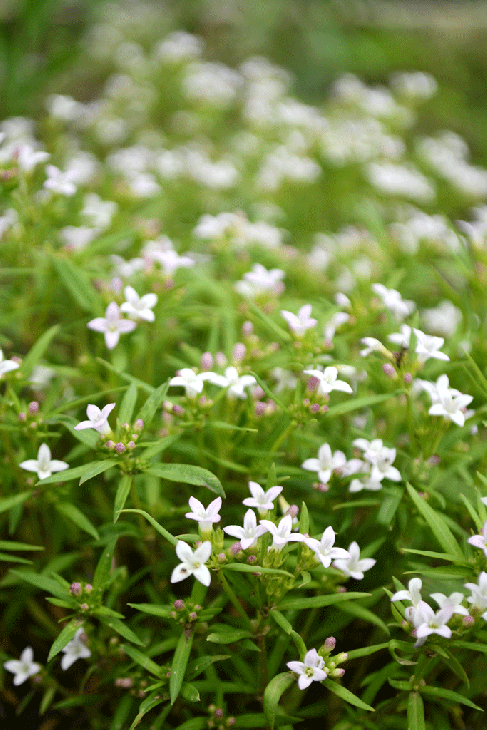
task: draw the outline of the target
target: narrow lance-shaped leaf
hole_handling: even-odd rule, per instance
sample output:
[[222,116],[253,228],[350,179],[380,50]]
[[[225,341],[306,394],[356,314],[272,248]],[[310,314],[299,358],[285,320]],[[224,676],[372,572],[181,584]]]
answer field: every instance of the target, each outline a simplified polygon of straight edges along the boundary
[[290,686],[294,681],[294,675],[288,671],[277,675],[270,681],[265,690],[263,706],[265,715],[268,723],[271,730],[275,727],[275,720],[280,699],[283,694]]
[[421,696],[418,692],[410,692],[408,699],[407,716],[409,730],[425,730],[424,715],[424,705]]
[[96,567],[92,583],[93,583],[93,589],[98,591],[103,591],[108,582],[111,570],[113,557],[117,540],[117,538],[113,538],[103,549],[103,550]]
[[98,531],[79,509],[69,502],[61,502],[55,504],[55,507],[58,512],[69,519],[86,532],[98,540],[99,536]]
[[165,464],[148,467],[145,471],[150,474],[161,477],[167,480],[200,486],[204,486],[224,498],[225,493],[219,479],[209,471],[198,466],[182,464]]
[[124,474],[121,478],[118,485],[114,505],[114,522],[118,522],[117,521],[120,515],[120,513],[123,509],[132,484],[133,477],[128,474]]
[[439,543],[447,553],[454,555],[460,562],[464,562],[463,552],[454,537],[450,529],[441,515],[437,512],[423,499],[419,495],[415,489],[408,483],[407,486],[408,491],[415,505],[420,513],[428,524]]
[[136,418],[143,420],[145,425],[150,424],[155,414],[162,405],[169,386],[169,380],[168,380],[153,391],[149,396],[138,413]]
[[374,712],[374,708],[368,705],[343,686],[329,679],[328,678],[325,682],[327,688],[339,697],[349,703],[361,709],[362,709]]
[[183,682],[186,669],[190,655],[193,641],[193,635],[191,632],[188,637],[183,630],[178,643],[174,655],[171,668],[171,673],[169,681],[169,686],[171,703],[173,705],[179,694]]
[[120,407],[119,416],[119,420],[120,424],[131,423],[132,418],[135,407],[137,396],[137,385],[132,382],[127,388]]
[[59,329],[59,325],[55,325],[41,335],[37,341],[23,360],[21,366],[20,371],[24,377],[28,378],[44,353],[47,349],[51,341]]
[[49,661],[57,655],[74,637],[80,627],[80,623],[76,620],[73,620],[65,626],[53,643],[49,652],[47,661]]

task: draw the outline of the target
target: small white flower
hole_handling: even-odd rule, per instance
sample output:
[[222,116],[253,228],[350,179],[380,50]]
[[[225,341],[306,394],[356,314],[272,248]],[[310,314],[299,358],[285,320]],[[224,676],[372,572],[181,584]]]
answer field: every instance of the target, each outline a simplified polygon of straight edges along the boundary
[[335,335],[336,330],[344,324],[350,319],[350,315],[344,312],[335,312],[331,318],[326,324],[324,330],[324,339],[332,341]]
[[325,530],[320,541],[314,538],[304,537],[304,543],[315,552],[316,557],[326,569],[330,566],[332,560],[337,559],[346,559],[349,557],[349,553],[345,549],[334,547],[335,537],[335,533],[332,527],[328,526]]
[[44,443],[40,446],[38,451],[37,460],[31,459],[21,462],[20,467],[28,471],[36,472],[40,480],[51,476],[53,472],[58,472],[69,468],[69,464],[63,461],[55,460],[51,460],[51,453],[48,445]]
[[108,416],[115,406],[117,404],[113,403],[111,404],[107,404],[101,411],[96,405],[90,404],[87,407],[86,412],[89,420],[79,423],[75,426],[75,430],[80,430],[92,428],[96,430],[103,435],[109,433],[111,429],[108,423]]
[[47,161],[51,155],[45,151],[35,150],[31,143],[22,143],[18,149],[17,154],[17,159],[20,170],[21,169],[25,172],[30,172],[40,163]]
[[341,451],[331,452],[331,447],[327,444],[323,444],[319,450],[317,459],[308,459],[303,462],[302,467],[304,469],[317,472],[319,480],[323,483],[326,484],[329,480],[333,471],[344,466],[346,462],[345,454]]
[[280,520],[279,525],[276,525],[269,520],[260,520],[260,524],[265,526],[268,531],[273,535],[273,548],[279,551],[289,542],[301,542],[305,539],[301,534],[292,532],[293,522],[291,515],[287,515]]
[[469,615],[468,609],[461,604],[465,598],[463,594],[459,592],[455,592],[448,597],[441,593],[434,593],[430,596],[435,600],[440,607],[440,609],[450,609],[453,614]]
[[478,579],[478,584],[472,583],[463,584],[465,587],[471,590],[472,595],[466,599],[467,601],[472,604],[473,607],[477,607],[481,609],[487,609],[487,572],[481,572]]
[[370,569],[375,565],[376,561],[375,559],[367,558],[360,560],[360,549],[357,543],[355,541],[350,544],[348,551],[348,558],[335,560],[334,566],[349,576],[357,580],[361,580],[364,576],[364,572]]
[[108,349],[112,349],[118,344],[120,335],[133,331],[137,324],[131,320],[125,320],[120,318],[120,311],[118,305],[113,301],[107,306],[105,318],[98,317],[88,322],[87,326],[91,329],[95,331],[104,333],[106,345]]
[[176,553],[181,562],[173,571],[171,577],[171,583],[179,582],[192,575],[205,586],[209,586],[211,581],[211,575],[209,570],[205,564],[211,556],[211,542],[207,541],[202,543],[197,549],[193,551],[188,544],[182,541],[178,541],[176,547]]
[[377,283],[372,285],[372,288],[376,294],[378,294],[382,301],[385,307],[391,311],[397,319],[402,319],[410,314],[414,310],[416,305],[413,301],[403,300],[400,293],[393,289],[388,289],[381,284]]
[[327,394],[335,390],[352,393],[352,387],[347,383],[337,379],[338,372],[337,368],[333,366],[328,366],[323,372],[316,369],[312,369],[304,370],[303,372],[316,378],[319,380],[318,393],[321,394]]
[[87,658],[91,656],[91,653],[87,646],[82,642],[81,637],[83,633],[83,628],[80,627],[73,638],[62,650],[64,654],[61,660],[61,666],[63,670],[67,670],[78,658]]
[[246,395],[244,388],[255,383],[256,381],[253,375],[239,375],[238,371],[235,367],[231,366],[226,368],[224,376],[209,372],[210,373],[205,373],[206,378],[212,383],[224,388],[228,388],[228,393],[230,396],[234,396],[245,399]]
[[408,586],[408,590],[404,589],[397,592],[391,597],[391,601],[402,601],[406,600],[411,601],[412,605],[416,607],[422,599],[420,591],[422,587],[422,583],[421,579],[415,577],[410,580]]
[[373,491],[377,491],[382,489],[382,485],[381,481],[376,480],[372,479],[370,475],[365,475],[359,479],[360,478],[354,478],[351,482],[348,490],[352,493],[358,492],[364,490]]
[[292,661],[287,663],[288,668],[299,675],[298,684],[299,688],[303,690],[309,686],[314,681],[321,682],[327,678],[327,673],[323,670],[324,663],[324,659],[318,655],[316,649],[312,649],[306,653],[303,662],[297,661]]
[[239,539],[243,550],[245,550],[253,545],[257,540],[261,536],[268,530],[264,525],[257,525],[255,513],[250,509],[245,513],[243,527],[235,526],[223,527],[224,532]]
[[36,674],[41,670],[41,666],[33,661],[33,649],[29,646],[24,649],[19,660],[12,660],[6,661],[3,665],[5,669],[15,674],[13,681],[13,685],[17,686],[21,684],[29,677]]
[[19,363],[12,360],[3,360],[3,353],[0,349],[0,378],[6,373],[14,370],[19,368]]
[[472,536],[473,537],[468,538],[467,542],[475,547],[482,549],[484,552],[484,554],[487,558],[487,522],[485,522],[483,527],[481,531],[481,534]]
[[201,530],[203,534],[211,530],[212,524],[220,521],[222,516],[218,515],[222,505],[222,498],[218,497],[210,503],[208,507],[204,508],[203,504],[198,500],[192,496],[191,496],[188,503],[192,511],[184,515],[189,519],[192,519],[198,522]]
[[268,270],[260,264],[255,264],[250,272],[243,275],[243,280],[239,281],[235,284],[235,290],[243,296],[252,297],[272,292],[279,292],[283,285],[281,283],[284,276],[284,271],[279,269],[274,269]]
[[195,373],[191,368],[183,368],[178,371],[179,374],[170,380],[169,386],[181,386],[185,388],[187,397],[193,398],[203,391],[203,385],[205,380],[210,380],[210,376],[215,376],[216,374],[207,372],[203,373]]
[[440,337],[430,336],[415,328],[413,328],[417,341],[415,352],[417,353],[419,362],[425,362],[430,358],[438,359],[448,361],[449,357],[440,350],[444,343],[444,338]]
[[297,315],[294,314],[286,310],[281,310],[281,314],[287,321],[291,330],[295,333],[297,337],[301,337],[309,329],[313,327],[317,324],[317,320],[311,317],[312,305],[307,304],[300,308]]
[[52,165],[47,165],[46,168],[47,178],[43,185],[43,187],[54,192],[67,196],[73,196],[76,192],[77,188],[73,181],[73,176],[72,171],[67,171],[63,172],[58,168]]
[[266,493],[259,484],[253,481],[249,481],[249,489],[252,495],[253,496],[243,500],[243,505],[250,507],[254,507],[258,509],[260,515],[263,516],[269,511],[274,508],[273,502],[282,491],[284,487],[280,486],[272,486]]
[[429,415],[442,415],[456,424],[460,426],[464,426],[466,416],[464,411],[473,399],[472,395],[460,394],[456,396],[449,394],[439,394],[439,401],[431,406],[429,410]]
[[440,609],[436,614],[433,610],[426,602],[420,601],[413,614],[413,622],[416,629],[417,640],[414,646],[417,648],[423,645],[429,635],[434,633],[442,636],[446,638],[450,638],[452,634],[451,629],[446,625],[451,618],[453,614],[451,607]]
[[360,356],[364,357],[368,355],[372,352],[379,352],[384,355],[390,358],[390,352],[384,346],[380,341],[375,338],[369,337],[365,337],[361,339],[361,343],[366,347],[360,351]]
[[167,276],[172,276],[178,268],[188,268],[194,266],[196,263],[194,259],[188,256],[178,255],[176,251],[169,249],[164,251],[156,251],[152,253],[152,258],[158,262]]
[[157,303],[157,296],[153,292],[140,297],[134,289],[130,286],[126,286],[124,292],[126,301],[121,305],[120,309],[121,311],[137,318],[152,322],[156,318],[152,309]]

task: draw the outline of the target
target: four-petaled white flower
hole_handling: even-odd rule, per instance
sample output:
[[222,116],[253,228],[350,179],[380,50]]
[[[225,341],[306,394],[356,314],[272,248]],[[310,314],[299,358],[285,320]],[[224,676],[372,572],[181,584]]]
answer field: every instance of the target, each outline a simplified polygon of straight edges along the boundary
[[430,415],[441,415],[460,426],[464,426],[466,414],[465,413],[466,406],[470,404],[473,399],[473,396],[461,393],[456,396],[446,393],[444,394],[439,394],[439,401],[435,403],[430,407],[429,412]]
[[304,543],[315,552],[316,557],[326,569],[330,566],[332,560],[337,559],[346,559],[349,557],[349,553],[345,549],[334,547],[335,537],[335,533],[332,527],[330,526],[324,530],[321,540],[318,540],[314,538],[304,537]]
[[287,663],[289,669],[299,675],[298,685],[301,690],[305,689],[314,681],[321,682],[327,678],[327,672],[323,669],[324,663],[324,659],[318,655],[316,649],[311,649],[306,654],[303,662],[297,661],[292,661]]
[[317,324],[317,320],[311,317],[312,305],[307,304],[300,308],[297,315],[294,314],[286,310],[281,310],[281,314],[287,321],[291,330],[299,337],[300,337],[309,329],[313,327]]
[[211,581],[211,575],[209,570],[205,564],[208,560],[211,554],[211,542],[206,541],[193,551],[188,544],[182,541],[178,541],[176,547],[176,552],[177,556],[182,562],[172,570],[171,583],[179,582],[192,575],[205,586],[209,586]]
[[402,319],[410,314],[415,308],[415,302],[408,300],[403,300],[400,293],[396,290],[392,289],[388,289],[380,283],[372,284],[372,288],[376,294],[378,294],[382,301],[385,307],[391,311],[397,319]]
[[360,356],[364,357],[368,355],[372,352],[379,352],[387,357],[391,357],[391,354],[380,341],[375,338],[371,337],[365,337],[361,339],[361,343],[365,345],[365,348],[360,351]]
[[47,444],[43,443],[39,448],[37,458],[37,460],[31,459],[21,462],[20,467],[28,471],[32,471],[37,473],[40,480],[51,476],[53,472],[58,472],[69,468],[69,464],[63,461],[51,459],[51,453]]
[[88,322],[87,326],[91,329],[95,331],[104,333],[106,345],[108,349],[112,349],[118,344],[119,340],[120,334],[124,334],[134,330],[136,326],[135,322],[131,320],[120,319],[120,311],[117,303],[113,301],[107,306],[105,318],[98,317]]
[[219,510],[221,509],[222,501],[221,497],[218,497],[210,503],[206,509],[199,500],[192,496],[191,496],[188,503],[192,511],[185,514],[187,518],[192,519],[198,522],[200,529],[203,534],[211,530],[212,524],[220,521],[221,517],[219,514]]
[[12,360],[3,360],[3,353],[0,349],[0,378],[6,373],[14,370],[19,368],[19,363]]
[[67,196],[73,196],[76,192],[77,188],[73,180],[74,178],[74,171],[68,170],[63,172],[58,168],[52,165],[47,165],[45,169],[47,174],[47,178],[44,183],[43,187],[54,192]]
[[352,389],[350,385],[344,381],[342,381],[337,379],[338,372],[337,368],[333,366],[328,366],[323,372],[316,369],[312,369],[304,370],[304,373],[317,378],[319,382],[318,391],[319,394],[327,394],[335,390],[352,393]]
[[41,666],[33,661],[33,649],[28,645],[23,651],[19,660],[8,660],[3,665],[5,669],[15,674],[13,681],[13,684],[17,686],[21,684],[29,677],[36,674],[41,670]]
[[360,559],[360,549],[357,543],[354,541],[349,546],[347,558],[335,560],[334,566],[349,576],[357,580],[361,580],[364,576],[364,571],[371,569],[375,564],[377,560],[369,558]]
[[418,329],[414,328],[413,330],[417,338],[417,342],[415,352],[417,353],[419,362],[426,362],[429,358],[440,359],[438,360],[448,361],[449,357],[439,349],[444,345],[444,339],[445,338],[427,335]]
[[124,292],[126,301],[121,304],[120,311],[128,314],[128,315],[148,321],[153,322],[155,318],[152,308],[156,305],[158,299],[156,294],[150,293],[140,297],[134,289],[130,286],[126,286]]
[[235,284],[235,290],[243,296],[252,297],[271,292],[278,293],[283,288],[282,279],[284,276],[284,271],[279,269],[274,269],[268,270],[262,265],[257,263],[253,267],[251,271],[243,275],[243,280],[239,281]]
[[274,506],[273,502],[282,491],[284,487],[280,486],[272,486],[266,493],[259,484],[253,481],[249,481],[249,489],[252,495],[253,496],[243,500],[243,505],[250,507],[254,507],[258,509],[260,515],[264,516],[268,511],[272,510]]
[[[467,598],[467,601],[472,604],[473,607],[477,607],[481,609],[487,609],[487,572],[481,572],[478,579],[478,584],[470,583],[464,584],[466,588],[471,590],[472,595]],[[487,616],[487,612],[483,617]]]
[[428,636],[434,633],[442,636],[449,639],[453,633],[447,625],[453,614],[451,607],[443,608],[436,613],[433,610],[426,602],[420,601],[413,613],[413,622],[416,629],[417,640],[414,646],[418,648],[424,644]]
[[301,542],[305,539],[302,534],[292,532],[293,524],[293,519],[291,515],[285,515],[280,521],[278,525],[266,519],[260,520],[260,524],[265,526],[268,531],[273,535],[273,548],[278,551],[282,549],[288,542]]
[[191,368],[183,368],[178,371],[178,375],[172,378],[169,383],[169,386],[181,386],[185,388],[187,396],[193,398],[203,391],[203,385],[205,380],[210,380],[215,374],[210,372],[196,373]]
[[486,557],[487,557],[487,522],[485,522],[481,531],[481,534],[472,536],[473,537],[468,538],[468,543],[474,546],[483,550]]
[[107,420],[108,416],[115,406],[117,404],[113,403],[111,404],[107,404],[103,409],[99,409],[95,404],[88,404],[86,411],[89,420],[78,423],[74,428],[75,430],[94,429],[103,435],[108,434],[111,430]]
[[80,627],[73,638],[62,650],[64,654],[61,660],[61,666],[63,670],[67,670],[78,658],[87,658],[91,656],[91,652],[81,639],[84,632],[82,627]]
[[318,477],[322,483],[326,484],[329,480],[333,470],[343,467],[346,462],[345,454],[341,451],[332,452],[329,444],[324,443],[320,448],[317,459],[308,459],[303,462],[302,468],[306,470],[318,472]]
[[268,530],[264,525],[257,525],[255,513],[250,509],[245,513],[243,527],[235,526],[223,527],[224,532],[239,539],[243,550],[245,550],[253,545],[257,540],[261,536]]
[[412,605],[416,607],[422,599],[421,593],[422,583],[421,579],[415,577],[410,580],[408,584],[408,589],[403,589],[397,592],[391,597],[391,601],[402,601],[406,600],[411,601]]
[[239,375],[238,370],[233,366],[225,368],[225,373],[223,376],[211,372],[205,373],[206,378],[212,383],[224,388],[228,388],[228,394],[234,396],[245,399],[246,395],[244,388],[255,383],[256,381],[254,376],[248,375]]
[[468,609],[462,605],[462,603],[465,597],[461,592],[455,592],[447,596],[441,593],[432,593],[431,596],[437,603],[441,609],[450,609],[453,614],[469,615]]

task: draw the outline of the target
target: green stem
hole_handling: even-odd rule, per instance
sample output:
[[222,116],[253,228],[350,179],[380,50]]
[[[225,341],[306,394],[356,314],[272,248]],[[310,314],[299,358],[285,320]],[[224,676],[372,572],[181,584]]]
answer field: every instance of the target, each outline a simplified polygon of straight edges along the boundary
[[296,424],[292,421],[281,434],[277,439],[269,451],[270,454],[276,451],[296,426]]
[[219,579],[224,590],[229,599],[236,609],[244,621],[248,629],[253,633],[254,629],[250,620],[229,584],[222,572],[223,571],[219,571],[218,574]]

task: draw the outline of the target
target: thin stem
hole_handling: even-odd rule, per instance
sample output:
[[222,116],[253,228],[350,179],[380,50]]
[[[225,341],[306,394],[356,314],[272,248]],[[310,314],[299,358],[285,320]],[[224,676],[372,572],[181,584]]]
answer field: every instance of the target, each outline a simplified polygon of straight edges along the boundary
[[236,609],[244,621],[248,629],[253,633],[254,629],[250,620],[229,584],[222,572],[223,571],[219,571],[218,574],[219,579],[224,590],[229,599]]

